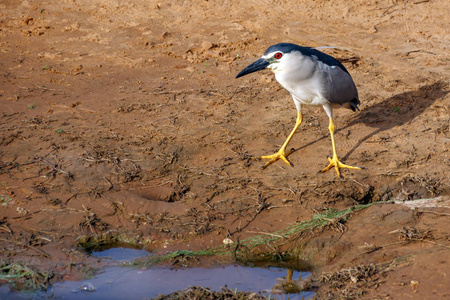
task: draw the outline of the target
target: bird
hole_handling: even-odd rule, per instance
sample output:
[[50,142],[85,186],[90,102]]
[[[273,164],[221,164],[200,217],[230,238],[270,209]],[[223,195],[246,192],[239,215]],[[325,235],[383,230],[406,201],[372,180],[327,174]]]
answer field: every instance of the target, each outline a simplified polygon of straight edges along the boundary
[[302,46],[290,43],[279,43],[269,47],[260,58],[246,67],[237,74],[236,78],[264,69],[268,69],[273,72],[278,83],[291,94],[297,111],[296,124],[279,150],[274,154],[260,157],[263,159],[269,159],[262,168],[264,169],[271,164],[280,159],[292,167],[294,165],[286,158],[295,150],[285,151],[295,133],[302,123],[303,117],[301,109],[303,105],[322,106],[329,118],[329,124],[328,128],[330,133],[332,146],[332,158],[328,157],[328,166],[318,172],[323,173],[334,168],[338,177],[341,177],[340,169],[361,169],[360,167],[350,166],[343,163],[338,159],[334,135],[335,129],[333,118],[333,108],[344,107],[355,111],[359,109],[360,102],[356,86],[350,74],[343,64],[333,57],[314,48]]

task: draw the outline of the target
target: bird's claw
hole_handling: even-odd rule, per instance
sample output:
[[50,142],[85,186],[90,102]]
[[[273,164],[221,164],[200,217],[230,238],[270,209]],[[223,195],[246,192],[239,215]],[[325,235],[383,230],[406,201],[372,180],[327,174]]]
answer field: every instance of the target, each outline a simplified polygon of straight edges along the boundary
[[262,169],[264,169],[271,164],[280,159],[292,167],[294,166],[287,158],[291,153],[295,151],[295,149],[292,149],[290,150],[286,153],[284,149],[280,149],[277,153],[270,155],[266,156],[262,156],[261,159],[271,159],[267,162],[266,162]]
[[341,176],[339,169],[343,168],[352,169],[357,169],[361,170],[361,168],[359,167],[350,166],[345,164],[341,163],[337,157],[338,156],[333,156],[332,158],[328,157],[329,165],[325,168],[319,171],[321,173],[323,173],[329,170],[334,167],[337,175],[338,177],[342,177]]

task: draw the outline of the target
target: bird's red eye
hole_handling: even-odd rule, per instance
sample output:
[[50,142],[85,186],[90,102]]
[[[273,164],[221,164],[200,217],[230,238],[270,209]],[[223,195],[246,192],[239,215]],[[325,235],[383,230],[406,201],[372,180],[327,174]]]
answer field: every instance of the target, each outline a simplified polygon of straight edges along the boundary
[[279,59],[282,57],[282,53],[280,52],[276,53],[276,55],[275,53],[274,58]]

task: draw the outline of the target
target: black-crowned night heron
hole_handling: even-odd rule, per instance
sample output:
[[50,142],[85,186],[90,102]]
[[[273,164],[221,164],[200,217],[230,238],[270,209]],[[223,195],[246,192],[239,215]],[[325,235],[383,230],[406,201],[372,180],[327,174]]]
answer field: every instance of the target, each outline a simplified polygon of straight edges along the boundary
[[269,47],[262,57],[242,70],[236,78],[264,69],[270,69],[275,75],[276,80],[292,95],[298,113],[295,126],[278,152],[268,156],[262,156],[261,159],[270,159],[263,168],[280,159],[292,166],[287,157],[292,151],[286,152],[286,148],[302,121],[301,105],[322,105],[329,118],[329,129],[332,143],[333,157],[328,157],[329,165],[319,172],[324,172],[334,167],[338,176],[340,176],[340,168],[359,169],[361,168],[346,165],[340,162],[337,155],[334,137],[333,107],[345,107],[355,111],[360,103],[355,83],[346,68],[336,59],[315,49],[288,43],[281,43]]

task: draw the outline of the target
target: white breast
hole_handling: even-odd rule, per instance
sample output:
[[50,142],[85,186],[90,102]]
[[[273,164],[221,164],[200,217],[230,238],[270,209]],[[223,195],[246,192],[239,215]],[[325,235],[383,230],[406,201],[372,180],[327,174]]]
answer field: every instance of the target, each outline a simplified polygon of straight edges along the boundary
[[324,74],[317,66],[317,65],[309,59],[303,59],[301,60],[295,60],[300,63],[294,66],[292,65],[283,66],[282,70],[274,71],[276,80],[287,90],[292,94],[293,98],[301,104],[314,105],[323,105],[329,102],[323,98],[323,91],[320,89]]

